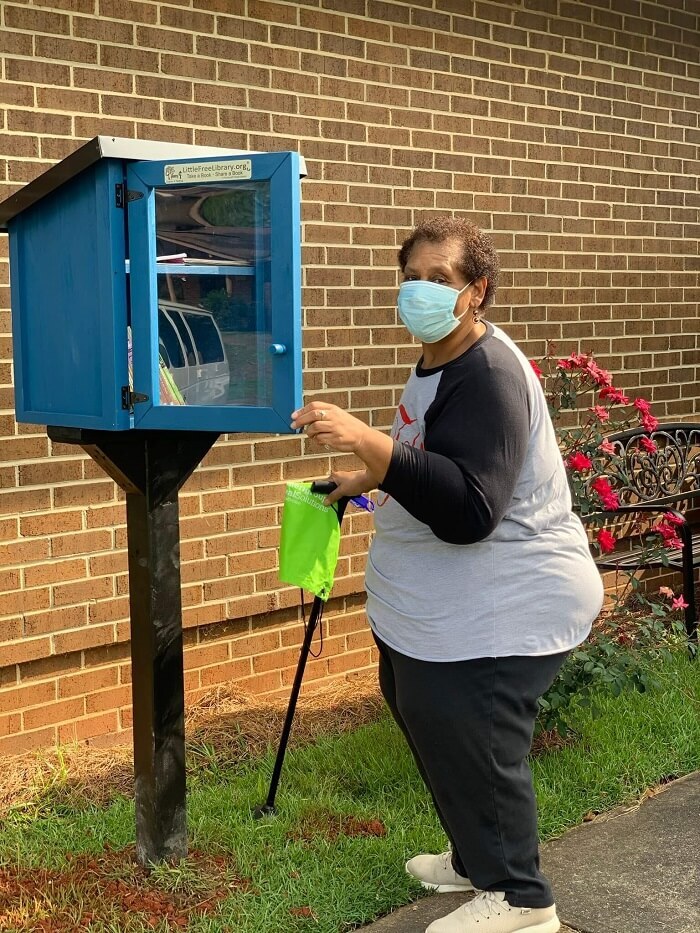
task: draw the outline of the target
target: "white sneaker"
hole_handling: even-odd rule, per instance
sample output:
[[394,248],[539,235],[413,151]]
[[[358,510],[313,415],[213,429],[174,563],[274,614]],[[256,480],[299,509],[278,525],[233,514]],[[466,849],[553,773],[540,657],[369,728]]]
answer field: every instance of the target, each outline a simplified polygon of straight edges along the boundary
[[469,879],[455,872],[452,866],[452,853],[448,851],[438,855],[430,854],[423,854],[414,857],[407,862],[405,867],[407,872],[419,881],[424,888],[438,893],[457,892],[467,892],[475,890]]
[[506,901],[504,892],[483,891],[467,903],[444,917],[435,921],[428,926],[425,933],[556,933],[561,929],[555,906],[544,908],[532,908],[512,906]]

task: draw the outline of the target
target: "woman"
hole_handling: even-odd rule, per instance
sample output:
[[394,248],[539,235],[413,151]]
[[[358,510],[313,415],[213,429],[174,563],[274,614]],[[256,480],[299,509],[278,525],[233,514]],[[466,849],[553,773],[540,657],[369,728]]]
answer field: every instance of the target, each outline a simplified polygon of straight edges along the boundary
[[528,762],[538,699],[549,688],[569,651],[586,638],[603,601],[602,581],[590,555],[583,527],[573,513],[565,472],[541,386],[526,358],[502,331],[481,317],[495,295],[499,262],[489,238],[469,221],[440,217],[420,224],[401,246],[398,312],[405,326],[422,344],[422,356],[406,384],[390,438],[329,403],[314,401],[292,414],[292,424],[329,449],[357,454],[365,469],[331,474],[338,487],[326,502],[380,488],[375,533],[366,570],[367,612],[380,653],[379,680],[385,698],[412,751],[452,847],[441,855],[417,855],[407,863],[406,870],[433,891],[478,891],[471,901],[428,926],[429,933],[515,933],[555,933],[560,928],[551,888],[539,869],[536,801]]

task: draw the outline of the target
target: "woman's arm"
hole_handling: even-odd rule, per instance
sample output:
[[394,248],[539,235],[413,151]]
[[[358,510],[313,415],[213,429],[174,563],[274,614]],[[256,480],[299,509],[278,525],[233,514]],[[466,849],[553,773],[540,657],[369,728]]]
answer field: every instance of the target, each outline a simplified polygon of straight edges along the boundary
[[370,484],[369,488],[373,488],[381,482],[389,468],[394,448],[394,441],[384,433],[370,427],[363,422],[336,406],[322,401],[312,401],[303,408],[292,413],[291,427],[295,429],[303,428],[308,436],[320,444],[336,451],[354,453],[364,462]]
[[526,457],[530,431],[527,381],[517,358],[507,351],[507,355],[494,365],[456,367],[444,373],[435,398],[426,415],[424,449],[397,444],[381,487],[418,520],[428,525],[437,537],[450,543],[469,544],[486,538],[501,521],[510,505]]

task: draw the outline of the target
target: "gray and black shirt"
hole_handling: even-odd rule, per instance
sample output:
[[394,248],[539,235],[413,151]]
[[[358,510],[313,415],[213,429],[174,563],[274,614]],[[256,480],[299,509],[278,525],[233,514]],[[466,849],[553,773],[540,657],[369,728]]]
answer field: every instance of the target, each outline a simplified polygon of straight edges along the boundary
[[400,653],[427,661],[454,661],[485,657],[552,654],[570,649],[585,639],[602,605],[603,587],[580,520],[573,514],[565,470],[541,386],[526,357],[502,330],[487,323],[487,332],[461,356],[436,370],[416,366],[405,387],[392,429],[394,449],[389,469],[378,493],[374,536],[366,569],[367,612],[378,637]]

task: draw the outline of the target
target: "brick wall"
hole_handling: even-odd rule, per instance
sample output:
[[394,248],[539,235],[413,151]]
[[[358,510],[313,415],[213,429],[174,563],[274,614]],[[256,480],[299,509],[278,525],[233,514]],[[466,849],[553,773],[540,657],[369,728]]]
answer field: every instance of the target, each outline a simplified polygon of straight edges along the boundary
[[[388,428],[399,390],[417,354],[395,317],[396,246],[417,218],[439,210],[464,213],[494,233],[505,273],[493,317],[533,356],[552,338],[568,349],[594,350],[623,386],[646,393],[662,417],[691,416],[697,407],[700,129],[700,8],[696,0],[568,0],[309,0],[299,3],[258,0],[33,0],[0,0],[0,198],[4,198],[93,135],[105,134],[254,149],[300,149],[310,172],[303,184],[305,388],[353,410],[376,427]],[[109,742],[129,727],[128,601],[123,498],[89,458],[49,441],[43,429],[14,423],[6,237],[0,237],[0,493],[0,754],[72,739]],[[301,637],[297,591],[279,587],[276,578],[279,508],[285,480],[325,475],[330,458],[298,437],[228,436],[219,441],[181,495],[187,684],[192,695],[231,680],[258,692],[287,690]],[[365,668],[372,660],[362,609],[361,576],[370,527],[363,514],[346,522],[324,653],[307,671],[309,684]]]

